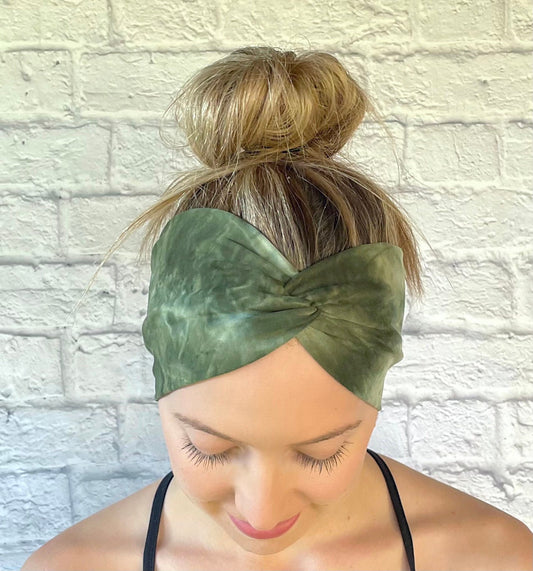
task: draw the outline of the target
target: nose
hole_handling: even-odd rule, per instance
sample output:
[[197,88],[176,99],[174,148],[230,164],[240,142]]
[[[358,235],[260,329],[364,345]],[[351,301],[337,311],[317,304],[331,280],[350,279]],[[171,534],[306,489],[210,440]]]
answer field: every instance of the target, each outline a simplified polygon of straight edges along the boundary
[[236,517],[246,522],[258,531],[267,531],[271,530],[284,521],[293,517],[300,510],[296,509],[290,510],[289,495],[291,484],[286,473],[280,469],[278,464],[272,461],[258,459],[254,462],[246,466],[242,466],[242,472],[237,475],[234,486],[235,504],[238,512]]

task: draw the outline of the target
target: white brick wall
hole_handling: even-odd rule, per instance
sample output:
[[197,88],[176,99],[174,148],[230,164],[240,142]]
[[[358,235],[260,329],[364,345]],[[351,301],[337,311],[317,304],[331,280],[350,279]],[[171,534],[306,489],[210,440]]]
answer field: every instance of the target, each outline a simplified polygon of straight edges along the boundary
[[161,144],[157,130],[162,113],[177,89],[191,73],[239,46],[264,43],[282,47],[322,49],[337,55],[376,99],[394,138],[394,149],[376,124],[366,123],[350,143],[349,150],[363,169],[394,191],[431,244],[422,241],[427,297],[419,308],[408,302],[403,361],[389,371],[383,407],[370,447],[505,510],[533,528],[533,247],[532,3],[528,0],[468,0],[463,2],[387,0],[377,3],[342,0],[327,3],[235,0],[171,1],[82,0],[78,3],[19,0],[0,5],[0,194],[0,569],[17,569],[33,550],[67,527],[161,477],[169,466],[153,393],[152,361],[139,335],[147,301],[149,268],[133,264],[140,237],[131,238],[101,271],[86,302],[72,320],[69,315],[105,251],[124,226],[158,197],[175,169],[192,165],[188,151],[172,154]]

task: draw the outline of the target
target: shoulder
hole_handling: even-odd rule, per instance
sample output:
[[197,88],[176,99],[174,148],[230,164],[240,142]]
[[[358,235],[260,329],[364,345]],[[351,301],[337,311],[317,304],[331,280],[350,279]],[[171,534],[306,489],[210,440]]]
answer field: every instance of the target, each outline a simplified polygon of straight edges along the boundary
[[459,570],[481,569],[485,571],[533,571],[533,535],[526,525],[511,515],[485,504],[486,508],[481,506],[477,512],[465,518],[459,519],[457,523],[451,527],[445,541],[450,553],[450,565]]
[[533,534],[527,526],[519,520],[503,512],[499,514],[492,514],[483,520],[475,536],[479,546],[485,545],[491,547],[485,551],[489,557],[481,561],[486,563],[486,569],[512,569],[518,571],[533,571]]
[[20,571],[77,571],[98,569],[102,571],[120,568],[138,568],[141,561],[153,497],[161,478],[138,491],[71,526],[50,540],[33,553],[25,562]]
[[[24,563],[20,571],[64,571],[76,569],[80,569],[81,564],[83,569],[87,569],[85,561],[94,563],[94,559],[86,541],[81,541],[81,538],[73,533],[70,528],[50,540],[33,553]],[[99,561],[99,569],[101,561]]]
[[388,457],[381,455],[386,462],[396,482],[407,519],[411,528],[417,566],[421,568],[468,570],[498,570],[533,571],[533,534],[527,526],[516,518],[488,503],[417,471]]

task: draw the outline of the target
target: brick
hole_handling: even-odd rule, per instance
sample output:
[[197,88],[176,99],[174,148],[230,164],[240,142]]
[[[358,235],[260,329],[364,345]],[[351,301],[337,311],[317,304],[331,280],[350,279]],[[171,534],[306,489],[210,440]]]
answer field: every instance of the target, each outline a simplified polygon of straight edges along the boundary
[[117,264],[116,299],[114,321],[114,326],[120,326],[135,327],[140,335],[143,321],[146,315],[148,300],[148,295],[151,273],[149,259],[139,264]]
[[504,127],[503,139],[502,166],[503,176],[504,180],[517,183],[524,190],[531,192],[533,185],[533,161],[531,160],[533,153],[533,125],[520,122],[506,124]]
[[[88,52],[80,56],[79,71],[79,83],[84,110],[119,113],[118,112],[135,110],[148,112],[160,118],[170,102],[170,94],[177,89],[177,78],[183,77],[193,71],[192,64],[193,62],[201,67],[205,64],[219,58],[220,54],[212,54],[208,56],[197,55],[193,61],[187,54],[155,53],[138,51],[133,53],[123,52],[94,53]],[[164,27],[158,26],[162,32]]]
[[68,479],[66,475],[61,473],[31,472],[30,473],[2,474],[0,481],[0,503],[3,513],[0,519],[0,532],[3,542],[12,542],[39,538],[46,540],[58,534],[71,525],[71,506]]
[[531,400],[503,402],[498,405],[501,412],[501,429],[500,433],[501,445],[501,449],[504,453],[505,459],[515,463],[524,462],[533,458],[533,397]]
[[409,127],[406,149],[406,159],[405,164],[409,171],[409,176],[414,176],[417,184],[445,181],[447,183],[458,181],[465,182],[469,181],[482,182],[494,181],[499,177],[498,160],[498,145],[496,133],[490,126],[479,124],[470,125],[460,124],[442,124],[440,125],[426,125]]
[[[405,334],[403,340],[404,359],[392,368],[386,381],[386,388],[399,387],[414,395],[429,392],[438,397],[456,393],[471,391],[475,394],[497,395],[498,391],[507,391],[519,388],[529,390],[528,376],[533,376],[533,335],[491,334],[480,336],[456,333],[440,333],[418,334]],[[396,382],[389,381],[393,371],[398,378]]]
[[0,183],[32,184],[47,187],[72,190],[73,185],[90,183],[91,188],[108,188],[107,173],[109,131],[96,125],[83,125],[76,127],[55,127],[45,128],[39,125],[0,129]]
[[116,438],[116,415],[114,410],[88,405],[84,408],[69,409],[51,408],[16,408],[8,414],[0,408],[0,453],[4,467],[12,464],[18,467],[30,467],[36,465],[50,469],[79,464],[107,463],[117,461]]
[[517,322],[527,331],[531,331],[533,322],[533,257],[525,255],[519,257],[516,262],[516,269],[518,274],[516,288],[516,293],[517,299],[516,310]]
[[58,339],[51,339],[44,337],[26,337],[0,334],[0,355],[2,355],[2,384],[0,390],[0,400],[9,398],[12,402],[23,399],[40,398],[51,396],[61,396],[63,392],[60,361],[60,345]]
[[37,111],[42,112],[61,112],[71,109],[72,88],[71,81],[71,62],[70,55],[67,51],[45,50],[21,50],[5,52],[0,60],[0,85],[9,86],[9,97],[0,97],[0,113]]
[[157,404],[146,404],[128,403],[125,411],[123,423],[120,428],[120,456],[121,462],[126,462],[138,465],[138,464],[149,465],[153,462],[163,462],[168,458],[168,454],[163,433]]
[[48,2],[44,5],[38,0],[18,0],[14,2],[4,2],[0,14],[0,26],[3,42],[13,42],[20,41],[25,42],[37,40],[48,41],[97,42],[107,41],[107,5],[106,0],[97,0],[70,2]]
[[443,190],[437,189],[425,192],[403,192],[400,202],[415,222],[423,221],[423,233],[433,247],[442,249],[465,248],[515,247],[528,247],[531,243],[530,229],[533,225],[533,194],[520,192],[497,187],[472,190],[461,188],[452,191],[448,189]]
[[[98,254],[102,258],[121,233],[135,218],[156,201],[152,195],[127,197],[121,196],[102,196],[86,198],[73,198],[68,206],[67,223],[67,230],[65,238],[65,247],[70,255],[89,254]],[[141,239],[143,235],[143,227],[124,241],[111,259],[119,255],[135,258],[139,252]]]
[[407,457],[409,453],[407,433],[407,424],[408,408],[405,403],[401,403],[389,402],[387,399],[388,377],[385,382],[385,388],[383,397],[383,409],[378,415],[375,428],[372,434],[367,447],[380,453],[396,458],[399,456]]
[[410,427],[411,441],[411,451],[414,456],[431,460],[440,460],[443,464],[466,458],[477,460],[490,457],[491,453],[495,455],[494,443],[496,439],[496,408],[486,402],[464,399],[465,400],[425,401],[416,404],[411,410],[411,423]]
[[[503,118],[530,117],[533,111],[533,73],[530,54],[524,53],[501,53],[475,54],[465,51],[458,53],[397,55],[372,59],[368,63],[369,76],[368,80],[373,97],[379,102],[380,108],[385,115],[398,114],[409,117],[412,121],[431,122],[462,119],[481,122]],[[480,142],[474,139],[470,144],[473,149],[477,149]]]
[[10,326],[50,328],[64,325],[72,320],[82,325],[92,325],[99,328],[111,324],[113,319],[114,277],[112,268],[103,266],[83,302],[73,316],[69,316],[76,306],[96,269],[88,264],[78,265],[40,264],[36,266],[24,265],[16,265],[6,266],[0,274],[0,310],[4,327]]
[[294,25],[297,21],[297,35],[305,44],[308,38],[324,38],[332,46],[353,44],[358,46],[364,43],[373,45],[377,42],[394,42],[409,40],[411,36],[408,0],[384,0],[373,4],[343,2],[329,3],[326,10],[309,0],[292,4],[276,0],[266,3],[251,3],[246,0],[237,0],[224,4],[222,12],[215,0],[204,1],[200,10],[196,3],[183,2],[177,11],[172,2],[162,1],[147,3],[136,3],[125,0],[117,0],[114,4],[117,15],[118,31],[125,40],[137,43],[160,42],[189,46],[193,29],[196,49],[212,49],[213,43],[243,46],[262,44],[258,36],[267,35],[271,44],[282,43],[295,35]]
[[154,186],[157,182],[158,187],[162,186],[169,181],[163,176],[163,172],[167,167],[167,177],[170,173],[170,168],[166,166],[172,161],[172,153],[163,146],[158,130],[154,127],[126,125],[117,125],[113,139],[112,149],[113,159],[112,164],[111,179],[113,187],[120,188],[122,193],[126,193],[130,189],[148,185]]
[[437,43],[454,43],[458,41],[471,40],[477,43],[486,42],[496,42],[502,39],[504,33],[505,11],[505,5],[503,0],[480,0],[472,2],[437,3],[430,0],[422,0],[419,5],[418,24],[418,30],[426,42]]
[[144,348],[141,335],[119,334],[107,334],[103,335],[81,335],[77,342],[73,358],[73,394],[80,397],[94,399],[102,398],[121,401],[125,398],[153,398],[154,393],[153,380],[151,369],[150,355]]
[[510,0],[510,12],[511,28],[516,38],[523,41],[530,43],[532,42],[533,16],[533,5],[530,0]]
[[434,261],[426,266],[423,278],[426,288],[426,296],[424,300],[423,318],[426,323],[434,323],[437,327],[440,322],[448,325],[462,323],[467,327],[470,320],[493,326],[513,317],[513,280],[508,270],[499,262],[480,259],[468,259],[453,261]]
[[0,218],[3,222],[0,226],[0,254],[10,255],[51,256],[58,255],[59,238],[58,233],[58,206],[56,201],[39,198],[32,198],[23,196],[7,195],[2,198],[0,206]]
[[397,161],[401,161],[401,157],[405,139],[404,126],[398,123],[389,123],[385,125],[391,133],[386,132],[383,126],[377,123],[364,122],[358,129],[343,150],[348,154],[353,166],[364,173],[377,183],[391,189],[399,185],[399,175]]

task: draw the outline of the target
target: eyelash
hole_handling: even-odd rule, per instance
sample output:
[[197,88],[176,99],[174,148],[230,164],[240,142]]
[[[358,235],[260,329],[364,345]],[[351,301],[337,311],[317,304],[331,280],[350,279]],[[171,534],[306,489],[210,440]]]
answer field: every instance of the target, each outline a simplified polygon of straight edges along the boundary
[[[182,449],[186,449],[190,459],[194,461],[195,465],[200,465],[203,461],[210,469],[217,464],[223,464],[229,462],[229,452],[208,455],[203,453],[195,447],[193,443],[188,439],[184,439]],[[324,467],[329,474],[331,468],[336,466],[341,458],[347,450],[344,443],[339,450],[331,456],[323,460],[319,460],[298,452],[297,457],[299,462],[312,470],[319,470],[320,475]],[[347,442],[349,445],[351,442]]]

